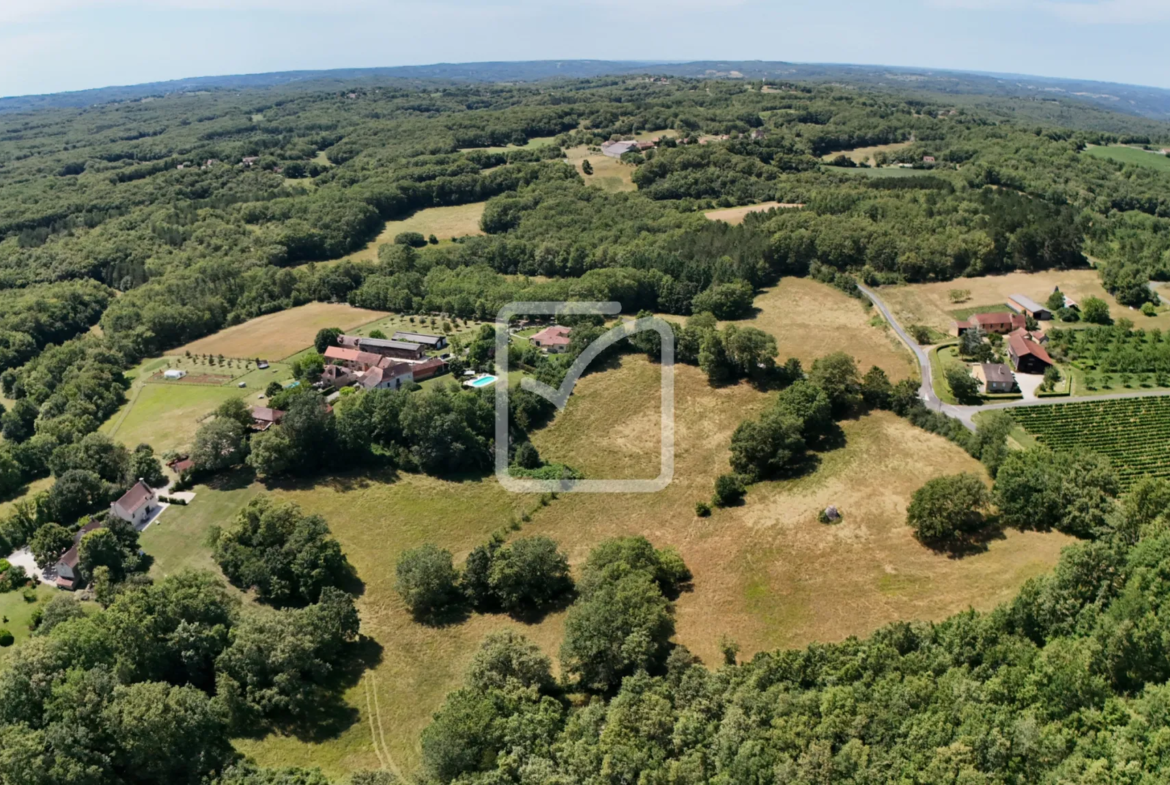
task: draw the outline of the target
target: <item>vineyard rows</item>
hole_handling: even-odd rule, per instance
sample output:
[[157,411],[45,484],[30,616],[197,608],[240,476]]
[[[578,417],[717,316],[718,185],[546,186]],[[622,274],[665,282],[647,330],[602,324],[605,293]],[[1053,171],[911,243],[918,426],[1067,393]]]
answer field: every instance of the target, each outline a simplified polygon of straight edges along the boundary
[[1041,443],[1055,450],[1064,451],[1079,448],[1099,453],[1108,457],[1116,469],[1123,486],[1127,488],[1142,476],[1170,477],[1170,396],[1092,402],[1070,403],[1016,408],[1012,414],[1015,420]]

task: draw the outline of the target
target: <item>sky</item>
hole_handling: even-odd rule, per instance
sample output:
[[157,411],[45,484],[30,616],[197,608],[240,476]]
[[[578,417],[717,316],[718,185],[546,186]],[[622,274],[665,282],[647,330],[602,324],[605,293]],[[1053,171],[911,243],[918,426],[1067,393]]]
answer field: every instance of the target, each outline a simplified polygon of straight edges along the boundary
[[1170,88],[1170,60],[1165,52],[1170,35],[1170,0],[0,0],[0,96],[45,93],[200,76],[296,70],[504,60],[588,59],[633,60],[779,60],[810,63],[847,63],[959,69],[1100,80]]

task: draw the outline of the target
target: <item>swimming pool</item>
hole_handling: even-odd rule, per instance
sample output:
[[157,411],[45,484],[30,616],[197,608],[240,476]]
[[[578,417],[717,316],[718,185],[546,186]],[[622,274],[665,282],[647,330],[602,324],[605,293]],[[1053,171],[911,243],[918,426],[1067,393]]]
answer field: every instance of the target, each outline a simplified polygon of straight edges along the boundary
[[473,388],[479,388],[489,386],[497,381],[497,377],[492,375],[485,375],[466,383]]

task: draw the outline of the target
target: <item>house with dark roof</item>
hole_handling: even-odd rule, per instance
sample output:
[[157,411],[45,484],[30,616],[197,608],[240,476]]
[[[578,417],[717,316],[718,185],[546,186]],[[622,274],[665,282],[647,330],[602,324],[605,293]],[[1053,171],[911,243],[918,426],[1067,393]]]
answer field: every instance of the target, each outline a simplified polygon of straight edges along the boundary
[[146,522],[158,507],[157,497],[155,491],[143,481],[139,480],[117,500],[111,503],[110,514],[121,519],[138,528]]
[[392,340],[402,342],[417,343],[427,347],[428,350],[439,350],[445,348],[448,344],[447,337],[440,335],[424,334],[411,332],[397,331],[392,335]]
[[1021,314],[1014,314],[1007,312],[999,312],[997,313],[981,313],[973,314],[968,320],[956,322],[956,333],[961,336],[970,329],[979,329],[986,333],[1008,334],[1014,330],[1026,327],[1026,318]]
[[78,569],[79,561],[78,547],[81,540],[85,535],[104,526],[101,521],[91,520],[74,535],[72,546],[63,554],[54,567],[54,572],[56,576],[55,585],[63,589],[74,590],[80,586],[81,576]]
[[570,336],[571,328],[558,325],[553,325],[540,331],[529,338],[534,345],[548,352],[561,353],[567,349],[571,341]]
[[1018,335],[1041,345],[1046,345],[1049,340],[1048,335],[1043,331],[1038,329],[1029,331],[1025,328],[1019,328],[1008,335]]
[[1037,303],[1026,295],[1014,294],[1008,298],[1008,306],[1018,313],[1024,314],[1038,320],[1047,320],[1052,318],[1052,312],[1044,306]]
[[1007,365],[1000,363],[984,363],[976,368],[975,375],[984,382],[984,392],[989,393],[1008,393],[1013,391],[1016,386],[1015,378],[1011,370]]
[[343,347],[402,360],[415,360],[420,361],[425,359],[426,347],[418,342],[371,338],[360,336],[353,336],[343,335],[338,337],[338,344]]
[[1020,335],[1013,334],[1008,337],[1008,351],[1014,368],[1018,373],[1040,374],[1054,364],[1051,358],[1045,349],[1037,343]]

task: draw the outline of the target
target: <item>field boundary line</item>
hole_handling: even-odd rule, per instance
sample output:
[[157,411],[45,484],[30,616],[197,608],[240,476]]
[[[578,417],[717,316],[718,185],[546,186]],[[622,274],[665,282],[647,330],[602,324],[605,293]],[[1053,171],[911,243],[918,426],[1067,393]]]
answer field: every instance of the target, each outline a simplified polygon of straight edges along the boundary
[[368,722],[370,727],[371,737],[371,741],[376,755],[379,761],[380,766],[383,770],[388,768],[386,761],[379,746],[378,735],[375,726],[375,710],[372,701],[371,695],[372,689],[368,680],[365,686]]

